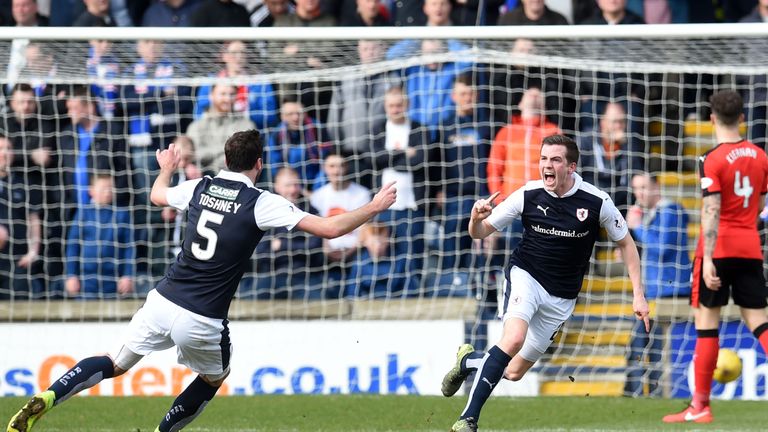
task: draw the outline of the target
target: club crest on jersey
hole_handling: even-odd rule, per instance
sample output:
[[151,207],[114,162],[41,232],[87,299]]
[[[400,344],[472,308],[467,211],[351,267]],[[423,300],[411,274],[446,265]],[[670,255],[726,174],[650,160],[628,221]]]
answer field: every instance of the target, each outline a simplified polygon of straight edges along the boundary
[[235,189],[226,188],[219,186],[211,184],[207,189],[206,193],[217,198],[233,201],[236,199],[240,191]]
[[578,208],[576,211],[576,216],[578,220],[583,222],[587,219],[589,210],[584,208]]

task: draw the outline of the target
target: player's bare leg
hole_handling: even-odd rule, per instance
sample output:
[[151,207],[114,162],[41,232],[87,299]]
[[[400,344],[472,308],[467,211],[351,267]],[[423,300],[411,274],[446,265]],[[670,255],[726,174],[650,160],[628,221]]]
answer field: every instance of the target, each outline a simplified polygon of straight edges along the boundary
[[680,412],[668,415],[663,418],[664,423],[681,423],[685,422],[704,423],[711,423],[713,419],[709,401],[714,371],[716,366],[719,348],[719,341],[718,330],[720,319],[720,307],[709,308],[700,305],[695,311],[695,324],[697,331],[697,337],[694,355],[695,388],[693,398],[690,405]]
[[535,363],[530,361],[523,358],[518,354],[514,356],[507,366],[504,373],[504,378],[511,381],[519,381]]

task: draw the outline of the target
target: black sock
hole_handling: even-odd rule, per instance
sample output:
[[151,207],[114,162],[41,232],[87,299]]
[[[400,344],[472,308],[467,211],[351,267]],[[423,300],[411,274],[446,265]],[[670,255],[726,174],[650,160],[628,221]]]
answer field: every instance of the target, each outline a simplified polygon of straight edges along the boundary
[[471,389],[467,406],[459,419],[473,418],[477,421],[479,417],[482,407],[495,387],[503,376],[506,367],[512,358],[497,346],[493,346],[488,352],[477,372]]
[[51,385],[48,389],[55,393],[55,404],[62,402],[81,391],[97,384],[105,379],[112,378],[114,374],[114,365],[111,359],[107,356],[100,356],[83,359]]
[[203,410],[209,401],[213,398],[219,387],[213,387],[198,376],[175,400],[172,406],[160,424],[159,428],[161,432],[174,432],[180,430],[194,420]]

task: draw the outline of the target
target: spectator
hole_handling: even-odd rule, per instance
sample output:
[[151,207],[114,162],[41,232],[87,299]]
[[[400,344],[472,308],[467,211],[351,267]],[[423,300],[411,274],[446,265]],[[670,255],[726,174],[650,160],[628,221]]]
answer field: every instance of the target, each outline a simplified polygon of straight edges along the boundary
[[753,23],[762,22],[768,22],[768,0],[758,0],[758,2],[754,9],[748,14],[742,17],[738,22],[746,23],[755,22]]
[[518,7],[500,16],[498,20],[498,25],[569,25],[567,19],[562,15],[552,10],[547,7],[544,0],[522,0]]
[[[270,83],[256,78],[257,71],[249,70],[248,53],[248,48],[244,41],[229,41],[223,44],[221,56],[224,66],[217,75],[220,78],[248,78],[248,84],[241,84],[236,86],[236,93],[233,108],[234,113],[242,113],[252,121],[258,129],[264,130],[277,124],[277,104],[273,87]],[[195,109],[195,118],[199,118],[211,103],[211,85],[199,87]]]
[[[115,18],[111,13],[110,8],[110,0],[83,0],[86,9],[80,16],[76,18],[72,25],[76,27],[112,27],[117,25]],[[133,24],[125,24],[129,26]]]
[[[268,56],[280,65],[280,73],[286,69],[304,71],[322,69],[327,67],[342,58],[336,42],[320,41],[299,41],[272,43]],[[332,82],[315,80],[283,84],[279,90],[282,95],[291,94],[301,95],[300,99],[308,114],[312,117],[322,122],[327,120],[329,106],[332,96]],[[320,0],[296,0],[296,14],[285,14],[275,18],[274,27],[327,27],[336,25],[335,17],[323,11]]]
[[627,10],[643,18],[644,22],[648,24],[684,24],[689,22],[689,3],[693,4],[688,0],[627,0]]
[[275,18],[274,25],[282,27],[320,27],[335,26],[337,23],[335,17],[323,11],[321,7],[322,3],[321,0],[296,0],[295,14],[282,14]]
[[[452,0],[452,5],[451,18],[453,25],[460,26],[495,25],[499,19],[499,14],[500,8],[505,2],[505,0],[486,0],[483,2],[479,1],[459,0]],[[480,5],[484,5],[484,10],[479,10]]]
[[645,22],[641,17],[626,9],[627,0],[597,0],[598,10],[595,11],[592,16],[583,22],[582,24],[596,25],[609,24],[613,25],[618,24],[645,24]]
[[441,251],[441,259],[438,264],[439,273],[438,284],[442,294],[442,287],[449,286],[449,295],[468,295],[470,291],[468,284],[469,272],[476,264],[472,256],[472,240],[466,230],[473,205],[478,196],[486,196],[488,192],[486,180],[491,133],[489,118],[487,111],[477,104],[477,90],[470,74],[464,74],[455,78],[450,96],[455,108],[448,109],[449,114],[439,129],[438,163],[433,165],[433,171],[430,176],[432,184],[438,185],[436,194],[438,203],[442,203],[442,212],[440,220],[445,235]]
[[24,50],[25,62],[24,68],[20,71],[19,80],[30,84],[34,91],[39,103],[41,115],[54,117],[61,115],[65,110],[63,86],[50,83],[58,76],[58,65],[54,55],[54,52],[50,45],[34,42],[28,44]]
[[30,27],[41,26],[48,26],[48,19],[45,17],[39,14],[37,2],[36,0],[12,0],[12,15],[17,27],[18,26]]
[[41,200],[40,189],[26,184],[23,176],[12,172],[10,168],[12,160],[13,144],[8,138],[0,136],[0,300],[40,297],[42,291],[39,256],[41,241]]
[[398,190],[397,199],[393,205],[379,216],[380,220],[389,224],[393,229],[391,246],[395,259],[408,258],[407,270],[417,274],[423,267],[425,222],[428,213],[427,170],[430,160],[430,134],[428,129],[407,118],[408,101],[401,88],[393,87],[386,92],[384,103],[386,118],[374,124],[372,146],[375,181],[375,186],[380,187],[392,181],[396,182]]
[[510,194],[530,181],[539,179],[540,144],[544,137],[561,133],[557,125],[547,120],[544,114],[544,99],[540,89],[533,87],[525,91],[519,105],[519,114],[512,117],[510,123],[499,130],[493,141],[488,162],[487,176],[489,193],[500,193],[496,201],[497,204],[507,198]]
[[65,203],[64,213],[59,219],[63,221],[70,220],[75,208],[89,204],[91,200],[89,190],[92,175],[97,171],[109,171],[113,177],[116,194],[116,202],[122,206],[130,203],[126,149],[121,124],[103,121],[98,114],[96,102],[87,87],[75,86],[66,100],[68,115],[70,120],[58,134],[60,156],[54,171],[60,175],[57,181],[61,188]]
[[11,168],[25,175],[30,182],[37,187],[45,187],[43,175],[44,170],[50,166],[53,156],[52,151],[53,141],[52,143],[53,127],[49,120],[41,117],[38,113],[38,106],[34,90],[28,84],[16,84],[12,90],[10,103],[11,115],[4,118],[3,132],[13,143],[14,154]]
[[269,138],[266,165],[272,178],[276,175],[277,170],[285,166],[291,167],[298,173],[302,183],[302,188],[306,190],[314,189],[316,183],[321,181],[320,162],[326,153],[328,146],[328,140],[321,126],[310,117],[305,114],[303,104],[294,97],[285,97],[282,102],[281,109],[281,122]]
[[[451,98],[451,91],[455,78],[462,73],[471,69],[472,63],[446,61],[408,67],[403,74],[404,83],[409,102],[409,118],[427,127],[436,128],[445,121],[449,121],[449,116],[452,112],[453,102]],[[445,52],[446,47],[443,41],[426,39],[421,42],[421,53],[426,56]]]
[[200,0],[154,0],[144,13],[141,22],[141,26],[148,27],[187,27],[191,25],[191,18],[200,4]]
[[149,189],[159,170],[155,156],[155,150],[166,148],[179,132],[184,130],[189,123],[188,116],[192,112],[191,87],[166,84],[148,84],[148,80],[167,81],[184,76],[184,65],[164,55],[164,42],[152,40],[140,40],[135,43],[138,57],[129,74],[132,84],[123,88],[124,113],[128,120],[126,124],[127,140],[130,149],[131,165],[133,170],[132,187],[137,193],[138,204],[147,205]]
[[210,96],[211,103],[207,110],[201,117],[190,124],[186,132],[187,136],[191,138],[196,148],[196,152],[203,172],[214,174],[225,167],[224,155],[222,149],[222,143],[235,132],[245,130],[254,129],[255,127],[252,121],[244,116],[242,112],[238,113],[234,111],[237,94],[237,87],[227,84],[220,83],[213,86]]
[[194,12],[190,15],[190,26],[195,27],[246,27],[250,26],[250,21],[247,9],[231,0],[202,0]]
[[90,86],[92,94],[99,100],[100,115],[106,119],[112,119],[115,115],[118,105],[117,105],[120,94],[120,90],[115,82],[119,78],[121,74],[119,61],[112,52],[112,42],[107,40],[89,40],[89,55],[86,65],[86,70],[88,77],[93,79],[97,82]]
[[[450,17],[451,9],[451,3],[447,0],[425,0],[423,10],[426,17],[426,26],[451,26],[452,24]],[[425,41],[412,39],[400,41],[389,48],[386,56],[388,60],[418,55],[421,48],[421,53],[424,54],[423,46]],[[452,38],[444,43],[448,51],[461,51],[469,48],[464,44]],[[445,51],[445,46],[440,50]]]
[[[335,86],[327,123],[331,137],[334,141],[341,143],[345,151],[353,155],[358,155],[370,147],[370,143],[372,127],[384,119],[384,94],[388,85],[388,80],[384,71],[360,76],[345,77]],[[365,66],[382,60],[385,46],[379,41],[359,40],[358,45],[358,53],[359,61],[365,71]],[[352,170],[356,173],[362,173],[370,166],[363,165]],[[360,163],[357,157],[353,163]]]
[[[317,209],[320,217],[327,217],[351,211],[369,202],[371,198],[370,191],[362,186],[349,180],[347,174],[347,164],[344,156],[340,153],[329,153],[325,158],[323,168],[328,183],[314,191],[310,198],[311,205]],[[359,244],[360,229],[359,228],[346,235],[333,239],[323,241],[323,251],[326,261],[325,269],[327,278],[324,285],[326,290],[324,298],[338,298],[342,293],[339,287],[347,277],[349,267]]]
[[634,171],[642,169],[642,154],[631,149],[627,137],[627,123],[626,112],[622,104],[616,103],[608,103],[599,123],[599,130],[593,131],[581,137],[579,141],[579,146],[581,153],[581,174],[585,181],[590,183],[607,192],[612,198],[617,208],[625,215],[627,209],[629,190],[629,181]]
[[252,27],[273,27],[276,17],[289,14],[295,14],[295,6],[287,0],[263,0],[265,1],[250,12],[250,21]]
[[378,222],[370,222],[361,227],[360,242],[363,249],[353,263],[345,285],[345,296],[355,298],[400,298],[416,295],[418,288],[415,280],[406,269],[407,265],[405,257],[396,257],[391,246],[391,233],[388,225]]
[[[13,0],[11,6],[12,19],[17,27],[48,26],[48,20],[39,14],[36,0]],[[10,53],[7,67],[6,90],[12,89],[17,80],[20,73],[26,64],[26,56],[25,51],[31,40],[17,38],[12,40],[10,49]]]
[[[37,99],[32,88],[25,84],[16,84],[11,95],[11,115],[5,117],[2,127],[2,132],[11,141],[14,155],[10,169],[18,176],[23,176],[25,185],[33,189],[40,197],[43,207],[39,213],[42,219],[43,227],[41,238],[43,246],[39,252],[44,259],[41,264],[49,277],[54,279],[62,274],[61,259],[61,243],[62,233],[59,209],[61,201],[55,169],[58,156],[52,123],[39,114]],[[55,291],[61,287],[49,286],[50,291]]]
[[[291,231],[282,228],[269,231],[257,246],[255,263],[256,283],[254,297],[258,299],[320,299],[322,295],[322,273],[323,259],[321,238],[299,230]],[[273,183],[274,191],[288,200],[299,209],[315,215],[319,214],[302,193],[301,183],[297,172],[291,168],[285,167],[278,170]],[[241,289],[241,297],[252,297],[251,293]]]
[[[688,215],[681,205],[662,198],[659,185],[655,176],[645,173],[633,175],[631,185],[636,202],[627,213],[627,225],[641,250],[643,277],[646,295],[649,300],[667,297],[681,297],[690,295],[690,281],[691,273],[687,237]],[[628,361],[627,379],[624,390],[625,396],[640,396],[644,394],[644,387],[647,382],[650,396],[663,397],[663,388],[659,384],[663,367],[662,358],[664,330],[658,323],[651,326],[651,331],[647,333],[643,323],[635,323],[633,330],[627,357]]]
[[67,278],[65,288],[68,295],[89,299],[113,298],[118,295],[123,296],[133,293],[133,264],[136,256],[130,211],[116,206],[114,201],[112,176],[105,174],[97,174],[92,176],[89,191],[91,202],[77,210],[68,233],[66,250],[67,264]]
[[512,59],[520,59],[510,65],[500,64],[493,65],[490,72],[491,76],[492,90],[490,94],[494,125],[507,124],[511,118],[519,114],[518,106],[526,89],[538,88],[544,96],[544,110],[547,114],[547,119],[560,125],[561,130],[572,133],[575,129],[576,113],[576,71],[555,67],[549,67],[527,66],[524,61],[527,57],[536,53],[537,48],[530,39],[519,38],[515,41],[510,54]]
[[382,13],[383,9],[379,0],[356,0],[356,11],[354,15],[343,15],[340,22],[340,26],[355,26],[359,27],[372,26],[390,26],[391,24],[389,17]]

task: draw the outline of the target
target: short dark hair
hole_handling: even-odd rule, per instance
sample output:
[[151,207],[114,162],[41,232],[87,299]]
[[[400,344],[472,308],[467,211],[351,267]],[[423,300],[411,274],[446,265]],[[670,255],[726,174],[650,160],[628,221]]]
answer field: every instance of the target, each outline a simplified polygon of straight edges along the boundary
[[713,114],[715,115],[720,123],[726,126],[737,126],[743,111],[743,100],[740,94],[733,90],[724,90],[713,94],[710,98],[710,102]]
[[89,86],[83,85],[74,85],[69,88],[67,99],[75,98],[79,98],[84,100],[88,102],[93,102],[91,96],[91,92]]
[[230,171],[237,172],[247,171],[253,168],[258,159],[262,158],[263,154],[263,145],[261,135],[259,131],[255,129],[236,132],[226,141],[224,149],[227,167]]
[[34,93],[34,89],[32,88],[30,84],[24,83],[18,83],[14,85],[12,89],[11,94],[15,94],[17,92]]
[[568,163],[578,163],[580,153],[578,147],[578,146],[574,140],[564,135],[552,135],[543,139],[542,143],[542,147],[545,145],[561,145],[566,147],[566,158]]
[[471,73],[464,73],[457,75],[454,81],[454,87],[455,85],[456,84],[463,84],[469,87],[473,87],[475,86],[473,74]]

